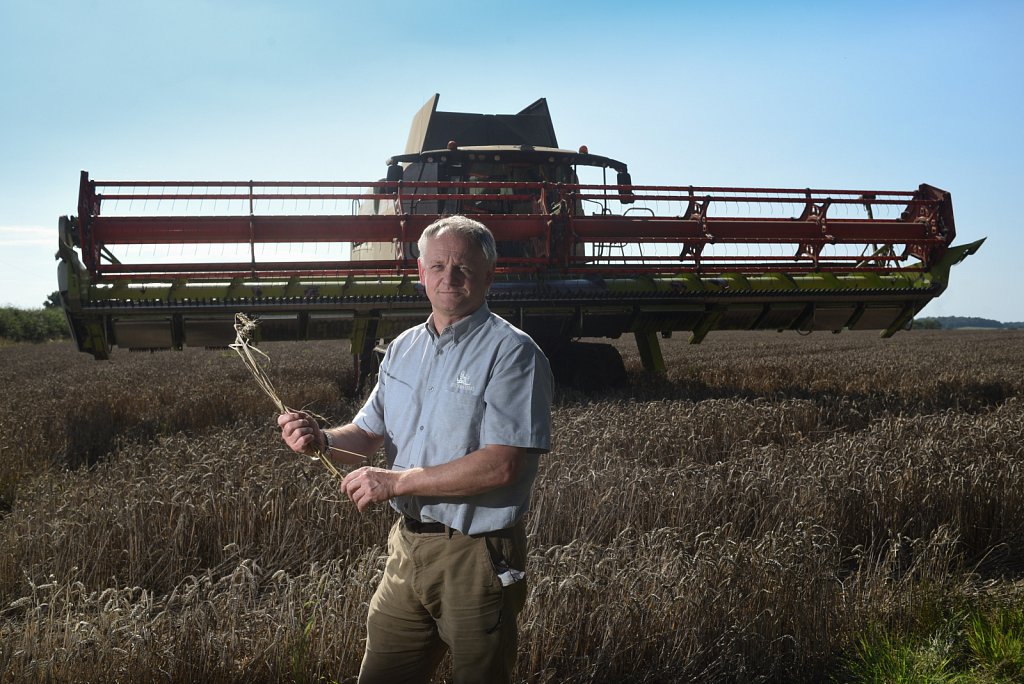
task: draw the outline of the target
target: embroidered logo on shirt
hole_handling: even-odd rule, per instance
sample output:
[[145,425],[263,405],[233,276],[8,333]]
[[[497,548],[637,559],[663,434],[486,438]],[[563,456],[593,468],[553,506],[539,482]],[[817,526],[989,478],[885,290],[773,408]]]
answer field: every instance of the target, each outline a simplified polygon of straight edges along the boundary
[[473,391],[474,388],[469,378],[468,374],[464,371],[460,371],[456,380],[456,386],[458,390]]

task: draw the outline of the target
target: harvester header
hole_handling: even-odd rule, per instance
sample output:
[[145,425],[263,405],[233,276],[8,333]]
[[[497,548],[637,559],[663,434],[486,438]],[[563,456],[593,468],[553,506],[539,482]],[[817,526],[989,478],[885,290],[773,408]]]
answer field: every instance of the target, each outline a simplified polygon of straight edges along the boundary
[[[535,337],[566,375],[586,374],[578,349],[566,354],[576,338],[634,334],[647,369],[664,370],[657,337],[686,330],[697,343],[712,329],[824,330],[877,329],[891,336],[946,287],[951,266],[977,250],[982,241],[956,247],[951,195],[927,184],[906,191],[634,185],[625,162],[558,147],[544,99],[511,116],[437,112],[435,95],[415,117],[405,153],[389,158],[386,177],[375,181],[286,182],[278,181],[97,181],[82,172],[77,216],[60,219],[60,290],[78,348],[105,359],[113,346],[153,349],[227,345],[234,339],[233,316],[238,312],[260,317],[262,339],[348,338],[354,354],[366,363],[377,345],[424,318],[429,307],[416,278],[417,239],[427,225],[442,215],[467,214],[489,226],[498,241],[497,275],[488,300],[492,309]],[[588,166],[604,177],[601,183],[580,183],[579,171]],[[603,349],[592,362],[606,363],[611,355]]]

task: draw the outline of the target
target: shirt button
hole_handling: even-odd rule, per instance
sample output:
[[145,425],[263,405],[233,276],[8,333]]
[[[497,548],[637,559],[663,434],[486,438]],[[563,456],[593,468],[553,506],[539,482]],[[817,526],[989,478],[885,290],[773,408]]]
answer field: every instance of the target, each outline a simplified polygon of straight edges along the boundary
[[423,431],[424,427],[422,425],[418,427],[419,431]]
[[433,389],[433,388],[431,385],[429,388],[428,386],[428,391],[432,391]]

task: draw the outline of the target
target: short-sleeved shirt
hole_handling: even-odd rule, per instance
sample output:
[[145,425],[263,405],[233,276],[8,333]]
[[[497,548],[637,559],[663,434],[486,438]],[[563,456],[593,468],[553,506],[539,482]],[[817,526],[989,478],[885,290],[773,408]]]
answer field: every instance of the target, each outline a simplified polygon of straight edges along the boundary
[[398,512],[419,520],[440,522],[469,535],[512,527],[528,509],[531,489],[537,473],[538,455],[550,449],[552,377],[547,359],[530,336],[489,311],[486,305],[437,334],[431,320],[404,332],[390,344],[380,367],[377,385],[353,422],[367,432],[383,436],[388,468],[399,470],[444,464],[490,444],[527,448],[528,453],[516,483],[469,497],[398,496],[390,501]]

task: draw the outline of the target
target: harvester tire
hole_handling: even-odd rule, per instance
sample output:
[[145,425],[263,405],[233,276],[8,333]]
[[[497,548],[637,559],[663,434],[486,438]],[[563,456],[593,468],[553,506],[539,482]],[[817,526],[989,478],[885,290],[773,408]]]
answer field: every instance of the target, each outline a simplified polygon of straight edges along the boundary
[[571,342],[559,350],[550,360],[555,378],[558,383],[587,392],[597,391],[625,385],[627,381],[626,368],[619,352],[613,345],[601,343]]

